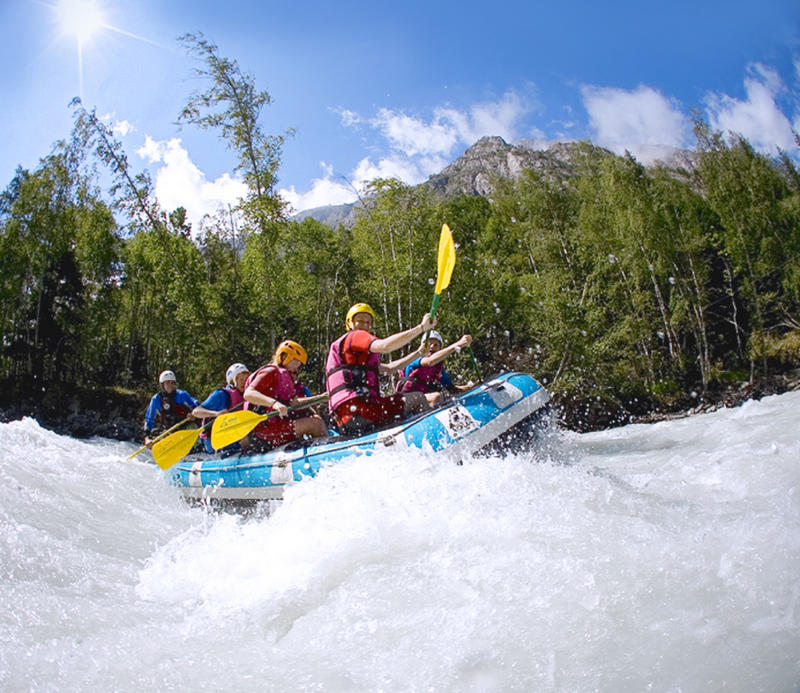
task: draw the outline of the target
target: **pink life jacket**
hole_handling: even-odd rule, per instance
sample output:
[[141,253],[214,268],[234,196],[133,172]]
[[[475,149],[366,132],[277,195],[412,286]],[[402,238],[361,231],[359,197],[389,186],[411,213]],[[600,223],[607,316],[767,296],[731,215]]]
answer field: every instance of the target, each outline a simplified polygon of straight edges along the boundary
[[[228,404],[227,409],[230,410],[244,401],[242,393],[238,389],[227,386],[220,389],[228,394]],[[205,430],[200,433],[200,438],[206,438],[210,437],[210,432]],[[206,425],[207,419],[203,418],[201,422],[202,427]]]
[[[248,377],[245,386],[245,392],[255,378],[260,374],[267,369],[275,369],[278,373],[278,383],[275,392],[266,395],[288,405],[292,398],[296,396],[296,387],[294,379],[288,370],[275,364],[269,364],[258,369]],[[259,413],[266,413],[266,408],[262,406],[253,404],[249,402],[245,402],[244,408]]]
[[378,370],[380,362],[380,354],[371,352],[367,355],[362,353],[356,354],[345,350],[345,341],[352,331],[343,335],[331,344],[326,365],[326,388],[329,395],[329,408],[332,413],[343,403],[356,397],[367,398],[371,396],[380,397]]
[[417,392],[429,393],[441,389],[441,381],[444,370],[444,365],[442,361],[434,365],[424,366],[421,365],[411,371],[407,376],[400,378],[396,386],[396,392],[400,393]]

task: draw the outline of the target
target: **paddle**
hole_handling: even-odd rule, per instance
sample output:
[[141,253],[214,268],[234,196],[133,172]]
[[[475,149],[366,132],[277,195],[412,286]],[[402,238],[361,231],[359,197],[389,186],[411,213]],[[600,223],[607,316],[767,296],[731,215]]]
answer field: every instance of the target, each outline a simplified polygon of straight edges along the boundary
[[[183,430],[177,432],[153,445],[152,450],[153,457],[157,465],[163,469],[168,469],[189,453],[197,441],[201,433],[211,427],[215,418],[200,427]],[[233,411],[242,407],[244,403],[240,402],[229,410]]]
[[161,440],[174,431],[190,421],[193,417],[190,416],[181,421],[157,436],[147,445],[143,446],[127,457],[131,459],[145,450],[153,446],[156,442]]
[[430,313],[432,319],[435,315],[438,307],[439,298],[442,291],[448,287],[455,263],[455,251],[453,238],[449,226],[443,223],[441,231],[438,250],[438,273],[434,296]]
[[[215,418],[211,434],[211,444],[214,449],[218,450],[242,439],[261,422],[271,417],[279,415],[277,411],[273,411],[266,414],[258,414],[249,410],[226,413]],[[308,398],[301,403],[289,407],[289,411],[306,408],[312,405],[323,401],[328,398],[327,392],[316,396]]]

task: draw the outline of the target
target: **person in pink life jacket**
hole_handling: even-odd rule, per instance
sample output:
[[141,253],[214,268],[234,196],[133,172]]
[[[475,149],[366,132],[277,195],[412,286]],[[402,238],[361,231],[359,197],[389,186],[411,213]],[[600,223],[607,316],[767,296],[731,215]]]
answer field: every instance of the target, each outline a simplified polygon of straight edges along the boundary
[[[196,418],[204,419],[201,424],[205,425],[207,419],[216,417],[244,403],[243,395],[246,383],[250,373],[249,369],[243,363],[234,363],[226,370],[226,385],[222,388],[216,389],[199,405],[192,410],[191,414]],[[205,431],[199,435],[207,452],[211,453],[220,452],[224,454],[237,451],[246,445],[244,441],[236,442],[224,448],[220,451],[215,451],[211,445],[209,432]]]
[[376,318],[373,310],[367,303],[357,303],[349,309],[345,322],[348,331],[331,344],[326,364],[326,388],[329,395],[329,410],[340,431],[347,434],[362,434],[382,423],[398,420],[409,414],[425,410],[430,407],[423,393],[415,392],[382,396],[380,390],[379,375],[390,375],[403,368],[412,360],[423,354],[419,348],[406,356],[386,364],[381,363],[381,355],[397,350],[435,325],[430,314],[426,314],[420,324],[402,332],[380,339],[371,333]]
[[423,356],[416,359],[406,366],[404,376],[397,382],[396,391],[400,393],[417,392],[424,393],[431,407],[437,406],[440,402],[442,397],[442,390],[462,389],[454,386],[450,377],[445,370],[443,362],[446,357],[464,347],[471,345],[472,341],[471,335],[464,335],[457,341],[443,348],[443,339],[439,331],[433,330],[428,334],[427,345],[427,353]]
[[277,348],[271,363],[260,368],[250,376],[244,390],[245,408],[261,413],[277,412],[278,416],[273,416],[258,424],[251,434],[251,446],[257,450],[264,451],[304,436],[317,437],[327,435],[327,430],[322,418],[315,414],[309,414],[307,410],[290,412],[288,407],[303,403],[303,397],[298,397],[299,388],[296,379],[300,368],[307,363],[307,353],[301,345],[291,340],[285,340]]

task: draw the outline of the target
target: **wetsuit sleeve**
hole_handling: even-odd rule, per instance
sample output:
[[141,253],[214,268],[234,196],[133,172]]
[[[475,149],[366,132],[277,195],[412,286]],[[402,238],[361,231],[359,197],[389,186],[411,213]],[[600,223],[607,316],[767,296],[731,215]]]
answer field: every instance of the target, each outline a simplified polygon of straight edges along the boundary
[[161,409],[161,400],[157,394],[152,397],[152,398],[146,411],[144,429],[147,433],[152,429],[155,423],[155,418],[157,414]]
[[452,388],[453,386],[452,380],[446,370],[442,370],[441,383],[445,388]]
[[175,403],[185,406],[190,409],[192,409],[199,406],[199,402],[187,392],[183,390],[177,390],[175,399]]
[[229,399],[224,390],[218,389],[211,393],[200,405],[204,408],[213,411],[220,411],[228,408]]
[[252,387],[265,396],[274,398],[274,393],[276,392],[278,380],[278,374],[277,369],[272,368],[268,368],[261,371],[250,384],[250,387]]
[[348,341],[348,349],[353,353],[369,353],[370,345],[376,340],[375,336],[364,330],[356,330],[351,333],[350,339]]
[[415,369],[420,367],[421,357],[416,359],[405,367],[404,374],[407,378],[411,372]]

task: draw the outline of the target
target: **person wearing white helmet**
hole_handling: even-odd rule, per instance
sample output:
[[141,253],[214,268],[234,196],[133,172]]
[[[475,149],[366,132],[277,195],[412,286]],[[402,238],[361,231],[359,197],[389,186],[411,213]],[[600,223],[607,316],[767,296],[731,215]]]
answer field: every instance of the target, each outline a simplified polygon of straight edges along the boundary
[[430,314],[425,314],[420,324],[385,338],[379,338],[372,334],[376,318],[373,310],[367,303],[357,303],[350,308],[346,316],[345,323],[348,331],[331,344],[326,364],[326,388],[329,395],[329,410],[341,432],[361,434],[382,423],[400,419],[408,414],[426,410],[430,406],[423,394],[414,392],[381,396],[379,376],[393,374],[403,368],[414,358],[423,354],[419,349],[390,363],[381,363],[381,356],[401,348],[436,325]]
[[435,406],[440,402],[442,395],[442,390],[450,390],[457,389],[444,368],[443,362],[446,357],[464,347],[471,345],[472,341],[471,335],[464,335],[457,341],[443,348],[444,341],[439,331],[433,330],[428,334],[427,343],[423,343],[427,348],[427,353],[423,356],[416,359],[406,366],[404,377],[397,382],[396,389],[398,393],[423,392],[431,405]]
[[145,414],[144,431],[144,443],[149,446],[152,439],[162,430],[166,430],[191,415],[191,410],[199,404],[186,390],[177,389],[177,379],[173,371],[165,370],[159,374],[159,391],[152,397]]
[[[244,402],[243,394],[245,389],[245,385],[250,374],[248,367],[242,363],[235,363],[230,365],[226,372],[226,385],[213,391],[203,402],[191,411],[193,417],[203,419],[203,426],[208,418],[214,418],[235,408],[240,408]],[[226,454],[238,451],[243,446],[240,442],[236,442],[224,448],[220,451],[215,451],[211,445],[209,432],[203,431],[200,436],[206,451],[210,453],[219,452]]]

